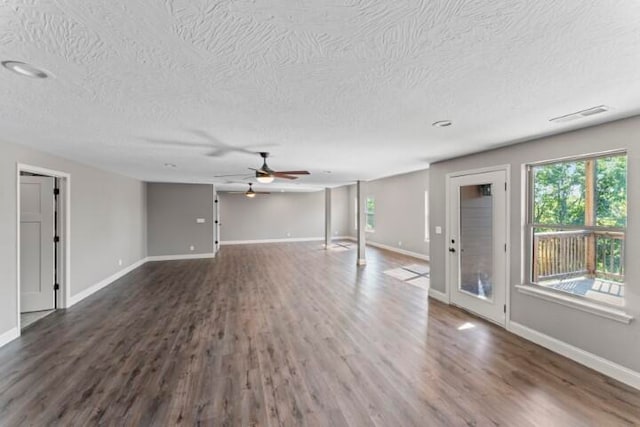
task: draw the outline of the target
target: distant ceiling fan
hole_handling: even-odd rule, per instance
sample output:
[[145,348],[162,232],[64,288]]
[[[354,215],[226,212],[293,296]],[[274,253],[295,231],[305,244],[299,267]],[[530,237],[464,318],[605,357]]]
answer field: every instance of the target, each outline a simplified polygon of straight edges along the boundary
[[[310,173],[304,170],[288,171],[275,171],[267,165],[267,157],[269,157],[269,152],[261,152],[259,153],[263,160],[263,164],[259,169],[251,168],[248,169],[255,171],[255,176],[258,182],[263,183],[271,183],[275,178],[279,178],[293,180],[299,177],[294,175],[309,175]],[[219,175],[215,177],[240,176],[238,175]]]
[[249,189],[245,192],[241,191],[237,191],[227,192],[230,194],[243,194],[247,197],[249,198],[253,198],[258,194],[271,194],[270,192],[256,191],[254,191],[252,187],[252,183],[249,183]]

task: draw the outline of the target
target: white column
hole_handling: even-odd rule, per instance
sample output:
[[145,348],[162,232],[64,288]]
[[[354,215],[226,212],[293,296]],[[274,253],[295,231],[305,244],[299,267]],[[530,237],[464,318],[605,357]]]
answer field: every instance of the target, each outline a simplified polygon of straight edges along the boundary
[[357,265],[366,265],[366,256],[365,252],[366,244],[365,234],[366,220],[366,203],[364,183],[361,181],[357,181],[357,207],[358,211],[357,220],[357,248],[358,252]]
[[330,188],[325,188],[325,245],[325,249],[328,249],[330,247],[332,238],[332,193]]

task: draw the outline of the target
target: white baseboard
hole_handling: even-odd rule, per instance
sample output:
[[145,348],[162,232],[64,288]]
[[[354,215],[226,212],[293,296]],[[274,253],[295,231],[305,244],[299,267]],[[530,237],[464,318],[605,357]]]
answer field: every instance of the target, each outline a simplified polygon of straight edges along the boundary
[[[367,240],[365,244],[375,247],[387,250],[405,255],[410,256],[414,258],[421,259],[426,261],[430,261],[430,256],[426,255],[415,252],[402,249],[387,245]],[[343,236],[342,239],[353,241],[357,242],[357,238],[352,236]]]
[[275,243],[299,242],[318,241],[324,241],[324,237],[308,237],[306,238],[293,238],[271,239],[245,240],[235,240],[221,241],[220,244],[223,245],[233,245],[252,244]]
[[79,302],[94,293],[107,286],[116,280],[142,265],[147,262],[148,258],[144,258],[138,261],[119,271],[88,288],[79,292],[78,294],[72,295],[69,299],[67,308],[68,308]]
[[415,258],[424,260],[429,262],[429,256],[415,252],[410,251],[383,244],[371,241],[367,241],[366,244],[375,247],[390,251],[409,256]]
[[511,321],[509,324],[508,330],[513,333],[572,360],[637,389],[640,389],[640,373],[571,345],[552,337],[534,330],[515,322]]
[[181,260],[190,259],[196,259],[215,258],[215,253],[203,253],[201,254],[189,254],[171,255],[153,256],[149,256],[145,259],[150,262],[159,261]]
[[429,291],[429,297],[430,297],[443,303],[448,304],[449,304],[449,299],[447,294],[432,288],[430,288]]
[[20,336],[20,332],[18,328],[16,327],[15,327],[1,334],[0,335],[0,347],[1,347],[7,344]]

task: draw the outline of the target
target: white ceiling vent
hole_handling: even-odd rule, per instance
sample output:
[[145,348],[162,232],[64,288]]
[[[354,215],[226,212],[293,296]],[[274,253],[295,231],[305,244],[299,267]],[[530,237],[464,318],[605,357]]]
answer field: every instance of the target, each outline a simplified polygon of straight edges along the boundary
[[594,107],[588,109],[565,115],[550,119],[550,122],[561,123],[570,121],[602,113],[609,111],[610,107],[603,105],[598,106]]

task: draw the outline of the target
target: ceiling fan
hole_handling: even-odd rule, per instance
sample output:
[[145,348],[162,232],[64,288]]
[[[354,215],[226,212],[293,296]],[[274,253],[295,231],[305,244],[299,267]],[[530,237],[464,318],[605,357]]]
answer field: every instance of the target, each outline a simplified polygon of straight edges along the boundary
[[230,194],[243,194],[247,197],[249,198],[253,198],[258,194],[271,194],[270,192],[256,191],[254,191],[252,187],[252,183],[249,183],[249,189],[245,192],[241,191],[237,191],[227,192]]
[[[251,168],[248,169],[255,171],[255,176],[258,182],[263,183],[271,183],[275,178],[279,178],[293,180],[299,177],[294,175],[309,175],[310,173],[304,170],[288,171],[276,171],[270,168],[267,164],[267,157],[269,157],[269,152],[261,152],[259,153],[263,160],[263,164],[259,169]],[[214,177],[220,177],[237,176],[239,175],[218,175]]]

